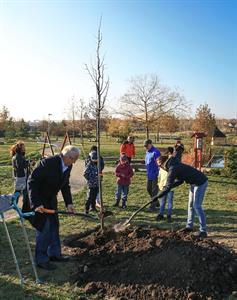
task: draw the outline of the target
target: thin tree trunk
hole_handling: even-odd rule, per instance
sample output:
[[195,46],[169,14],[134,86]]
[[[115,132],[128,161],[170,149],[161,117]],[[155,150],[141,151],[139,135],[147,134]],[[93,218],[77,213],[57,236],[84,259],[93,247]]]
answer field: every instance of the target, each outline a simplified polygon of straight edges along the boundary
[[98,178],[99,196],[100,206],[100,210],[101,218],[100,216],[101,229],[104,230],[104,219],[103,215],[104,209],[102,195],[101,175],[101,168],[100,151],[100,112],[98,108],[97,117],[96,135],[97,143],[97,160],[98,174]]

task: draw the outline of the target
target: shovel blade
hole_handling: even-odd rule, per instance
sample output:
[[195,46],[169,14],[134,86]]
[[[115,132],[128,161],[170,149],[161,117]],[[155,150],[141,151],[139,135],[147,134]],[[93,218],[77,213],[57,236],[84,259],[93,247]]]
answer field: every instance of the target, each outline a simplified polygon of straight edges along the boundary
[[114,225],[114,227],[113,227],[115,232],[119,232],[127,230],[125,229],[130,226],[130,222],[129,224],[126,220],[125,222],[122,223],[122,222],[119,223]]

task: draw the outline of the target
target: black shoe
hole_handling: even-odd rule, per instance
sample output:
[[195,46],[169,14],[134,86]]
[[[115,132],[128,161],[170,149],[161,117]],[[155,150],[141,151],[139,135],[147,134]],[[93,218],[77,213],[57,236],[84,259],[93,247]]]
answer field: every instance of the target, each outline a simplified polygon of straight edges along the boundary
[[89,214],[89,210],[85,210],[85,214]]
[[122,207],[122,209],[126,209],[126,204],[123,204]]
[[158,214],[156,218],[157,221],[163,220],[164,218],[164,216],[160,214]]
[[117,202],[112,206],[115,207],[119,207],[119,203]]
[[57,262],[68,262],[69,261],[69,257],[67,256],[61,256],[57,257],[55,256],[51,256],[50,259],[50,261]]
[[167,222],[170,223],[172,222],[172,219],[170,215],[167,215]]
[[180,232],[185,233],[189,233],[193,231],[193,229],[188,227],[186,227],[182,229],[181,228]]
[[200,232],[198,235],[199,238],[206,238],[207,236],[207,232],[206,232],[202,231],[204,232]]
[[38,267],[42,269],[50,271],[51,270],[55,270],[57,267],[49,262],[47,262],[45,263],[37,264]]

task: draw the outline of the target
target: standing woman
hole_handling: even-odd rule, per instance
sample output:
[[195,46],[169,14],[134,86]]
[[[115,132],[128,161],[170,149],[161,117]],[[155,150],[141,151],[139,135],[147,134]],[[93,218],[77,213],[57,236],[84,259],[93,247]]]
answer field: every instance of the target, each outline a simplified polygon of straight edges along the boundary
[[124,155],[124,153],[127,157],[129,163],[131,163],[132,158],[134,158],[136,153],[135,152],[134,138],[132,136],[128,136],[127,140],[122,143],[120,147],[120,156]]
[[29,174],[28,173],[28,162],[25,158],[25,145],[23,141],[19,140],[11,147],[10,152],[12,159],[13,175],[15,188],[15,192],[18,192],[23,194],[23,203],[22,210],[25,211],[29,210],[29,201],[27,189],[27,178]]

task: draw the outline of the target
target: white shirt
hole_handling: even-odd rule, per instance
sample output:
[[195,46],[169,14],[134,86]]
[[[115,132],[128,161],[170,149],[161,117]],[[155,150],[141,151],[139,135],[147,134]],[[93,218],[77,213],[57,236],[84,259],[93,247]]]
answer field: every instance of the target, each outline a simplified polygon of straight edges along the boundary
[[63,160],[61,156],[60,155],[62,167],[62,172],[64,173],[68,168],[69,167],[65,165]]

